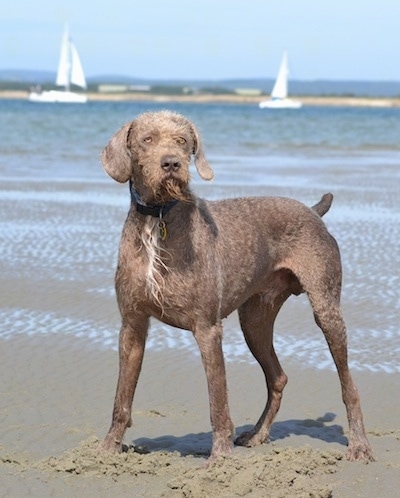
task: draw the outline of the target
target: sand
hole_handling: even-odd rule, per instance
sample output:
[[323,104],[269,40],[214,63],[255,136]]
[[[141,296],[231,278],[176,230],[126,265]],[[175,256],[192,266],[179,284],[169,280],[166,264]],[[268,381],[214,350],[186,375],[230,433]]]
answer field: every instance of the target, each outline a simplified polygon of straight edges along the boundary
[[[216,103],[231,103],[258,104],[259,101],[269,96],[260,96],[229,94],[212,94],[206,93],[190,95],[184,95],[154,94],[143,92],[102,93],[98,92],[91,92],[87,94],[89,101],[136,101],[171,102]],[[305,106],[340,106],[363,107],[400,107],[400,98],[394,97],[369,97],[327,96],[298,96]],[[0,93],[0,99],[26,99],[28,94],[27,92],[19,90],[2,90]]]
[[[399,395],[398,375],[362,373],[355,376],[362,396],[366,426],[376,459],[372,464],[344,461],[347,426],[335,372],[285,367],[290,379],[278,418],[272,430],[270,443],[254,449],[236,448],[232,457],[222,458],[210,469],[204,468],[211,441],[205,380],[200,363],[185,357],[184,351],[159,353],[147,352],[133,408],[134,426],[128,430],[125,439],[129,451],[120,455],[107,455],[97,450],[99,441],[106,433],[110,420],[117,370],[117,353],[93,348],[89,340],[58,336],[21,336],[1,342],[1,428],[0,463],[1,497],[28,496],[84,496],[197,497],[234,496],[269,497],[398,497],[400,462]],[[261,410],[265,393],[260,371],[256,365],[228,363],[228,378],[232,416],[239,431],[253,422]]]

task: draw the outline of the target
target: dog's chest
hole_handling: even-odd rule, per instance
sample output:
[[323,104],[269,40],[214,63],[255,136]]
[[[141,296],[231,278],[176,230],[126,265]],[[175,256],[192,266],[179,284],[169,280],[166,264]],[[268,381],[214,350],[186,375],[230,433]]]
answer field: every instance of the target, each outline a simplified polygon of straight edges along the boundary
[[[181,310],[195,306],[197,297],[201,292],[203,279],[209,281],[211,277],[207,263],[200,258],[197,250],[187,233],[180,231],[178,235],[167,223],[167,239],[163,240],[158,218],[148,216],[139,229],[135,225],[135,237],[132,237],[132,225],[125,229],[121,243],[118,273],[121,275],[117,280],[124,281],[129,288],[129,294],[134,301],[152,309],[152,314],[167,313],[167,310]],[[209,253],[207,259],[211,258]]]
[[143,291],[145,296],[151,301],[158,304],[176,300],[176,296],[178,296],[185,292],[188,271],[190,274],[190,266],[180,252],[176,248],[163,238],[172,236],[168,232],[168,227],[161,223],[159,219],[149,216],[147,216],[144,224],[139,232],[139,242],[135,260],[136,264],[132,271],[131,277],[134,281],[133,283],[140,287],[144,287]]

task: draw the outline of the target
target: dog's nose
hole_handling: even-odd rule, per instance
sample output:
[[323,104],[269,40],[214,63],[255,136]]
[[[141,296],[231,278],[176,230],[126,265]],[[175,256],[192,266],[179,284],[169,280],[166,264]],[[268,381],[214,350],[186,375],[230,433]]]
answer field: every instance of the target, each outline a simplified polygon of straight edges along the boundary
[[181,163],[179,158],[177,156],[173,155],[166,155],[161,158],[161,166],[163,170],[167,172],[176,171],[181,167]]

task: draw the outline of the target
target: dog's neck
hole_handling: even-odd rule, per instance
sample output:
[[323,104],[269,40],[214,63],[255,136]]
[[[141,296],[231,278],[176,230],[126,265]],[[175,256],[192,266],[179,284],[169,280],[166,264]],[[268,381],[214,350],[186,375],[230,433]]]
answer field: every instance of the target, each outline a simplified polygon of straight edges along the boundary
[[168,212],[172,208],[179,202],[177,199],[174,199],[165,204],[150,204],[146,203],[141,199],[139,194],[135,189],[131,181],[130,180],[129,185],[130,194],[132,202],[135,204],[137,212],[143,215],[149,215],[158,218],[163,218]]

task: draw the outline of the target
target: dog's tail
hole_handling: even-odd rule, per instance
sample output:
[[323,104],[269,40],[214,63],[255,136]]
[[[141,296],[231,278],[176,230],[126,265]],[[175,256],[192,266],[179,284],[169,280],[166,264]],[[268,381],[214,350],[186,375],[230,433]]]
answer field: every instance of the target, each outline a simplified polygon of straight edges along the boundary
[[313,210],[317,212],[317,214],[321,217],[325,215],[329,210],[331,206],[333,200],[333,196],[332,193],[327,193],[325,194],[324,194],[319,202],[313,206],[312,207]]

